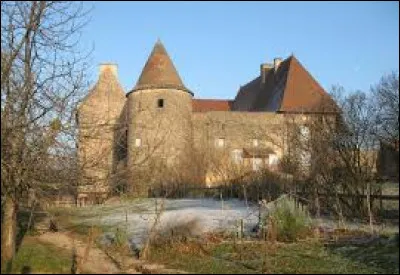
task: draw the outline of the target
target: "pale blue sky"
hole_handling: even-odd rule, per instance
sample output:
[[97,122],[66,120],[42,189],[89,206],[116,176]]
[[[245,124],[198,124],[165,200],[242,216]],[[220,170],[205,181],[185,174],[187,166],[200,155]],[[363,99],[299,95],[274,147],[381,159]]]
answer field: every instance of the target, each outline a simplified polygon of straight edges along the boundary
[[118,64],[120,80],[127,93],[134,86],[158,36],[162,40],[186,86],[194,92],[196,98],[234,98],[240,85],[244,84],[258,75],[260,63],[273,60],[274,57],[288,57],[292,52],[326,90],[335,84],[341,84],[348,90],[361,89],[366,90],[384,74],[399,69],[399,2],[200,2],[116,2],[93,2],[92,22],[86,27],[82,41],[86,45],[94,44],[93,65],[91,72],[92,80],[96,79],[98,71],[97,64],[104,62],[114,62]]

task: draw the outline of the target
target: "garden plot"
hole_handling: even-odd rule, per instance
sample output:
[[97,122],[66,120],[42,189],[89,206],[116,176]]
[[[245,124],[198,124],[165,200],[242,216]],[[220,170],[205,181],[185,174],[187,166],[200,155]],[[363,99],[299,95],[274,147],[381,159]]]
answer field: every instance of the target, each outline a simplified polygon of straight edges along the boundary
[[[199,235],[209,232],[233,232],[242,218],[244,227],[244,232],[249,232],[258,223],[258,206],[253,204],[247,204],[243,201],[235,200],[224,201],[209,199],[182,199],[176,200],[166,199],[164,202],[164,209],[161,214],[157,229],[158,231],[162,232],[181,225],[191,224],[190,231],[191,235]],[[160,211],[162,203],[162,199],[141,199],[136,201],[127,202],[117,205],[110,205],[94,206],[80,209],[78,214],[79,218],[75,219],[75,223],[83,224],[87,226],[98,226],[106,229],[107,233],[112,234],[118,229],[126,231],[131,242],[138,246],[142,244],[148,235],[149,230],[153,226],[156,216],[156,211]]]
[[[259,209],[258,205],[244,202],[239,200],[229,200],[225,201],[210,199],[164,199],[164,207],[157,228],[157,232],[171,232],[171,229],[182,226],[189,230],[191,235],[199,235],[210,232],[235,232],[238,228],[239,221],[243,219],[244,231],[246,235],[257,225],[258,221]],[[161,210],[162,199],[137,199],[135,200],[114,205],[100,205],[81,208],[77,208],[71,213],[73,217],[72,223],[78,227],[86,227],[95,226],[103,228],[106,237],[112,237],[118,229],[126,234],[131,243],[138,247],[141,247],[148,235],[150,229],[153,225],[156,217],[156,213]],[[311,223],[315,226],[319,226],[325,228],[324,230],[330,231],[343,226],[347,229],[369,231],[369,226],[364,222],[352,222],[348,221],[344,224],[339,225],[337,221],[332,217],[321,217],[321,219],[311,219]],[[398,225],[392,226],[384,225],[384,227],[376,226],[375,230],[388,233],[398,232]]]

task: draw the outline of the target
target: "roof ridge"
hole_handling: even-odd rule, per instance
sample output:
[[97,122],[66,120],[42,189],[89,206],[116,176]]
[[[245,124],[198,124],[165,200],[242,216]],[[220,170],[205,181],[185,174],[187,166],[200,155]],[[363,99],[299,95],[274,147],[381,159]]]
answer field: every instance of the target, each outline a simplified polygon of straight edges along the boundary
[[205,99],[197,98],[193,98],[193,100],[201,100],[216,101],[234,101],[234,99]]

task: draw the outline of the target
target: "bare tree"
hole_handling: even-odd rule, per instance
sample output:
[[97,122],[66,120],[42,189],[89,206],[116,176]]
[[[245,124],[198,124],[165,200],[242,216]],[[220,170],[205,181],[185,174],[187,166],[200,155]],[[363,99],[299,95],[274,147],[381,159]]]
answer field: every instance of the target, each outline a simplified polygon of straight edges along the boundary
[[399,139],[399,76],[398,72],[393,72],[390,74],[384,75],[376,86],[372,87],[372,94],[375,100],[377,115],[376,115],[378,130],[378,136],[380,139],[391,143]]
[[[49,186],[60,178],[56,171],[62,171],[64,163],[59,158],[60,154],[69,159],[73,158],[73,144],[69,134],[73,132],[72,110],[81,94],[84,83],[87,56],[79,46],[81,30],[87,21],[87,12],[83,3],[40,1],[2,1],[1,6],[1,148],[1,182],[2,210],[4,214],[2,221],[2,262],[9,262],[13,257],[15,249],[16,213],[23,194],[30,188],[39,189],[44,186]],[[59,159],[58,163],[53,159]]]
[[[310,157],[310,164],[305,175],[303,172],[304,186],[308,194],[314,194],[315,209],[318,215],[321,207],[335,211],[339,217],[343,217],[345,211],[348,215],[363,216],[368,215],[371,226],[373,222],[373,216],[371,195],[377,192],[377,186],[373,184],[376,178],[376,163],[379,146],[379,126],[377,122],[377,106],[372,94],[359,91],[349,93],[340,87],[334,87],[332,92],[341,113],[308,116],[307,123],[309,137],[304,143],[304,135],[293,125],[292,129],[294,133],[290,142],[297,150],[291,153],[306,152]],[[324,195],[324,206],[320,203],[319,192]],[[368,200],[365,208],[364,200],[365,196]],[[298,171],[300,169],[291,169]]]

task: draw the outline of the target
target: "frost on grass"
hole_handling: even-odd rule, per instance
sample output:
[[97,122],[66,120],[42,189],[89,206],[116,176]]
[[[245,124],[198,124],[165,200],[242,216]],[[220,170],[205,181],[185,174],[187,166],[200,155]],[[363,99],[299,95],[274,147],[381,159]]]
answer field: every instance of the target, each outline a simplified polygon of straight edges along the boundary
[[[246,205],[245,202],[237,200],[221,201],[210,199],[186,199],[172,200],[168,199],[164,201],[164,209],[157,227],[157,231],[167,231],[177,225],[189,223],[196,219],[196,227],[192,229],[191,234],[198,235],[209,232],[233,232],[236,228],[239,220],[243,219],[244,223],[244,230],[248,232],[258,223],[258,205]],[[106,205],[89,207],[82,209],[81,218],[78,222],[81,224],[97,226],[105,228],[120,228],[126,231],[129,236],[131,243],[140,246],[147,237],[149,230],[154,223],[156,210],[159,211],[161,206],[161,199],[142,199],[137,201],[123,203],[119,205]]]

